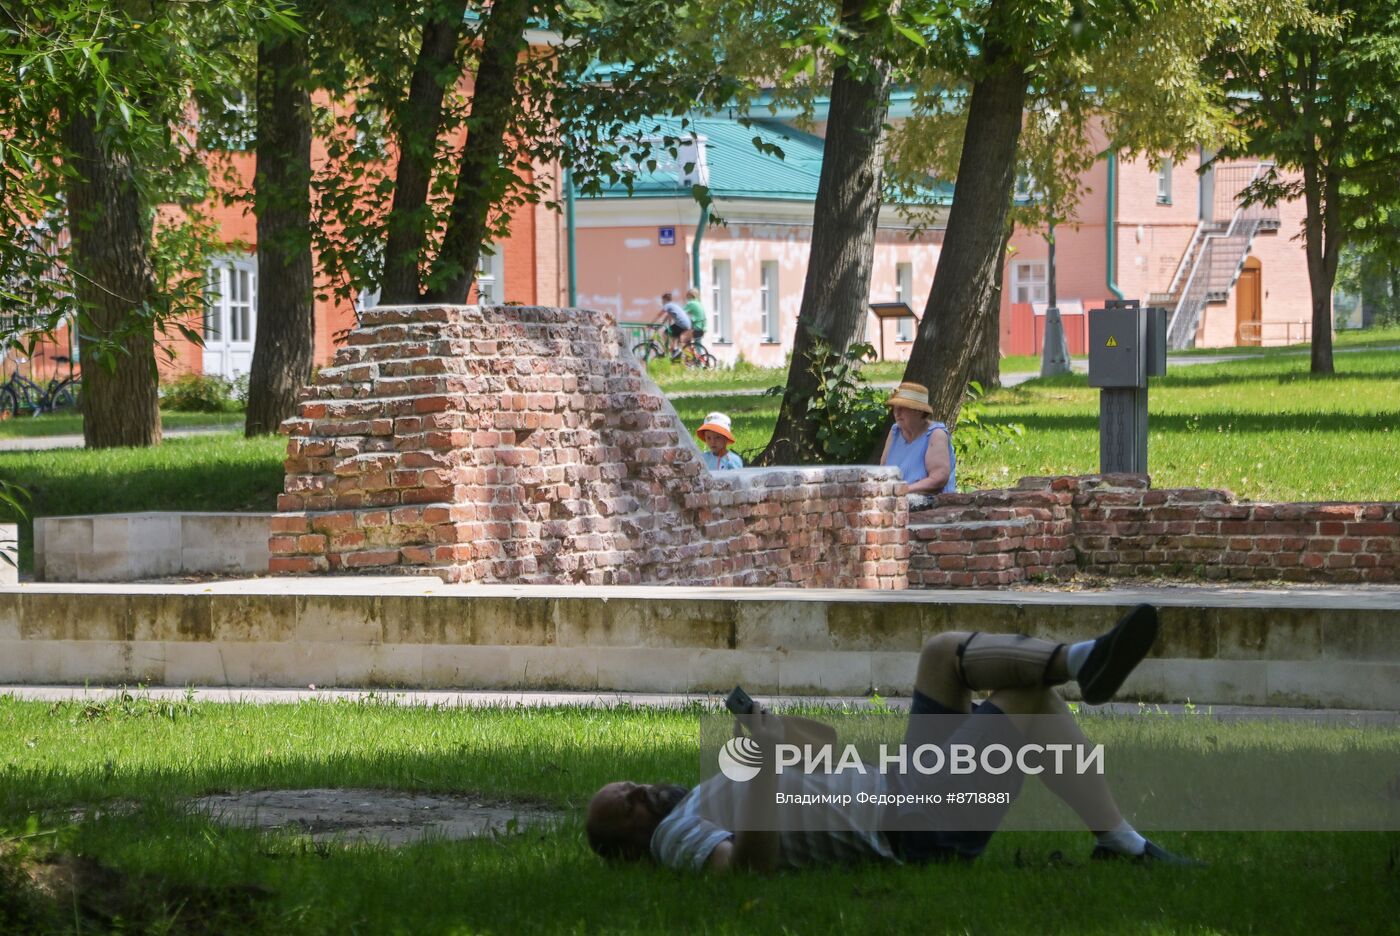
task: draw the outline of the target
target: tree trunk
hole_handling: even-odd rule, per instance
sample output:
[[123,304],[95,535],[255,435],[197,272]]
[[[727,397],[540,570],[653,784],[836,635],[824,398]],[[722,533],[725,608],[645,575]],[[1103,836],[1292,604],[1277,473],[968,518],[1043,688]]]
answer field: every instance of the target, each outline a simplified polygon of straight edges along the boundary
[[263,37],[258,46],[257,103],[257,164],[255,178],[258,280],[256,336],[251,368],[245,432],[248,437],[277,432],[282,421],[292,415],[300,388],[311,379],[314,350],[314,327],[312,261],[310,245],[311,104],[307,83],[307,51],[305,34]]
[[407,101],[395,117],[399,152],[393,197],[388,222],[380,302],[387,305],[418,303],[421,294],[419,269],[425,250],[429,218],[428,195],[442,120],[442,105],[445,88],[455,82],[459,74],[454,67],[467,0],[447,0],[427,15]]
[[486,238],[490,211],[504,194],[510,170],[501,166],[506,134],[517,96],[516,75],[519,59],[526,46],[524,32],[533,5],[531,0],[496,0],[489,9],[473,93],[467,140],[462,156],[447,228],[424,297],[429,301],[464,303],[475,275],[482,244]]
[[1004,267],[1012,226],[1008,225],[997,259],[994,287],[989,296],[990,309],[982,317],[968,380],[978,382],[987,393],[1000,386],[1000,309],[1004,279]]
[[1305,248],[1309,279],[1312,311],[1310,372],[1314,374],[1334,374],[1331,333],[1331,292],[1335,276],[1335,260],[1328,275],[1328,253],[1336,253],[1329,242],[1335,235],[1335,230],[1328,230],[1326,196],[1320,168],[1315,165],[1303,165],[1306,216],[1304,220]]
[[[825,343],[838,355],[848,350],[868,312],[873,256],[882,192],[883,162],[883,127],[887,112],[890,69],[886,62],[873,63],[865,74],[857,74],[843,62],[834,71],[828,123],[814,212],[811,247],[785,392],[772,438],[755,462],[762,465],[803,463],[820,458],[819,444],[805,408],[818,385],[813,354],[817,340]],[[862,0],[843,0],[842,17],[849,28],[860,29]]]
[[[88,448],[156,445],[161,439],[152,311],[155,285],[150,255],[151,223],[140,196],[130,155],[99,135],[93,117],[71,104],[63,115],[63,139],[67,163],[75,172],[65,182],[77,300],[83,311],[82,331],[94,339],[83,342],[81,373],[84,439]],[[115,343],[114,354],[106,356],[99,353],[108,341]]]
[[[973,85],[966,131],[942,253],[905,374],[905,379],[928,386],[935,418],[953,424],[965,392],[982,320],[994,310],[1002,250],[1015,176],[1017,150],[1027,92],[1026,64],[990,38],[995,34],[989,26],[984,56],[985,73]],[[989,13],[990,22],[996,23],[996,9]]]

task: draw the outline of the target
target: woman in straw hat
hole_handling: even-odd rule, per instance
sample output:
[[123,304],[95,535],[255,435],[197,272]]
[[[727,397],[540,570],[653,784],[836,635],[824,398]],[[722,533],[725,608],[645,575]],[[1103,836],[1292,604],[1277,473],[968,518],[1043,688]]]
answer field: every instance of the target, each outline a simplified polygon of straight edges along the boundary
[[920,384],[908,382],[898,385],[885,404],[891,408],[895,423],[885,444],[880,464],[899,467],[910,494],[927,494],[948,493],[956,490],[956,461],[951,442],[951,434],[945,424],[932,419],[932,409],[928,402],[928,389]]

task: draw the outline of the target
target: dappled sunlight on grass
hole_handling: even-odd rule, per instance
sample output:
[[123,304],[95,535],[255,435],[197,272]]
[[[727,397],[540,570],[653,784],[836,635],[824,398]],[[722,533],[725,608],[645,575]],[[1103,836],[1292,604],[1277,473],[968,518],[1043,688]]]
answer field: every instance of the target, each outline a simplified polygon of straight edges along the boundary
[[[104,871],[98,878],[113,898],[155,914],[230,914],[215,930],[255,933],[485,933],[854,932],[1297,933],[1382,931],[1397,912],[1393,834],[1151,833],[1165,846],[1212,862],[1210,868],[1153,868],[1086,860],[1093,840],[1086,832],[1000,833],[975,865],[829,868],[770,876],[700,877],[643,865],[607,867],[586,849],[580,816],[592,792],[609,779],[695,783],[699,767],[698,710],[402,707],[384,702],[307,702],[293,705],[141,704],[28,703],[0,697],[0,843],[17,840],[32,822],[27,848],[44,857],[78,855]],[[188,798],[210,792],[315,787],[430,790],[543,799],[565,811],[563,824],[476,840],[436,840],[396,849],[352,842],[322,843],[291,830],[260,832],[189,812]],[[1212,751],[1259,744],[1283,751],[1342,743],[1347,729],[1303,730],[1287,725],[1224,726],[1201,726]],[[71,926],[79,911],[77,900],[40,909]],[[1122,729],[1122,718],[1086,726],[1094,736]],[[1180,722],[1165,720],[1142,729],[1168,733]]]

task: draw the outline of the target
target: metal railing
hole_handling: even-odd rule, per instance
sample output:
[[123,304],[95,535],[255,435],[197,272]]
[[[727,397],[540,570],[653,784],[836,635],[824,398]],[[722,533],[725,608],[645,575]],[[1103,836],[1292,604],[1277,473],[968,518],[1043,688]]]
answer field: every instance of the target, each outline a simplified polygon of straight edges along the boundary
[[1308,343],[1311,339],[1311,321],[1282,322],[1246,321],[1238,324],[1237,337],[1240,344],[1263,345],[1266,340],[1272,345],[1278,344],[1287,345]]
[[[1247,188],[1273,167],[1271,163],[1220,167],[1215,170],[1215,189],[1210,220],[1198,226],[1199,246],[1168,326],[1168,348],[1183,349],[1192,347],[1202,311],[1208,302],[1223,300],[1237,277],[1249,252],[1253,239],[1260,230],[1278,228],[1278,209],[1258,203],[1239,205],[1240,199]],[[1207,226],[1219,228],[1223,225],[1223,230],[1206,231]]]

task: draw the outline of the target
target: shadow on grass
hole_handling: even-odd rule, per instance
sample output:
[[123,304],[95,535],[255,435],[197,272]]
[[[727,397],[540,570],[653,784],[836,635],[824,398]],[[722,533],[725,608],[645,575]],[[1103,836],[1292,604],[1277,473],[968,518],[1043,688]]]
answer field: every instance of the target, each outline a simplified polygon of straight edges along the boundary
[[[1394,430],[1397,423],[1397,413],[1357,414],[1319,413],[1223,413],[1214,411],[1199,415],[1150,413],[1149,424],[1152,432],[1211,434],[1220,431],[1232,433],[1301,432],[1343,433],[1347,432],[1380,433]],[[999,424],[1021,424],[1028,432],[1085,431],[1097,432],[1099,419],[1098,412],[1075,414],[1020,414],[1013,416],[990,414],[983,416],[984,422]]]
[[[183,894],[216,894],[221,932],[279,933],[772,932],[1129,932],[1307,933],[1380,931],[1396,909],[1393,835],[1207,834],[1156,836],[1169,846],[1213,860],[1209,869],[1144,868],[1086,859],[1092,840],[1084,833],[1010,833],[996,837],[987,855],[977,863],[898,868],[876,865],[775,875],[696,876],[643,865],[607,866],[585,847],[577,811],[598,783],[645,766],[635,749],[598,747],[596,761],[575,774],[556,774],[562,800],[575,807],[574,818],[558,828],[472,841],[432,841],[396,850],[363,845],[319,846],[298,835],[224,827],[179,809],[167,775],[117,775],[122,795],[149,788],[141,809],[89,817],[69,833],[64,847],[137,886],[178,922]],[[416,788],[412,778],[464,776],[459,790],[495,771],[518,776],[521,766],[507,755],[487,751],[467,759],[448,755],[287,761],[263,765],[261,780],[291,787],[313,778],[326,785],[349,786],[391,768],[403,787]],[[215,767],[187,775],[189,793],[225,788],[245,779]],[[31,773],[15,778],[33,793],[59,777]],[[661,752],[668,759],[694,759],[682,744]],[[241,920],[226,919],[223,907],[241,907]]]

